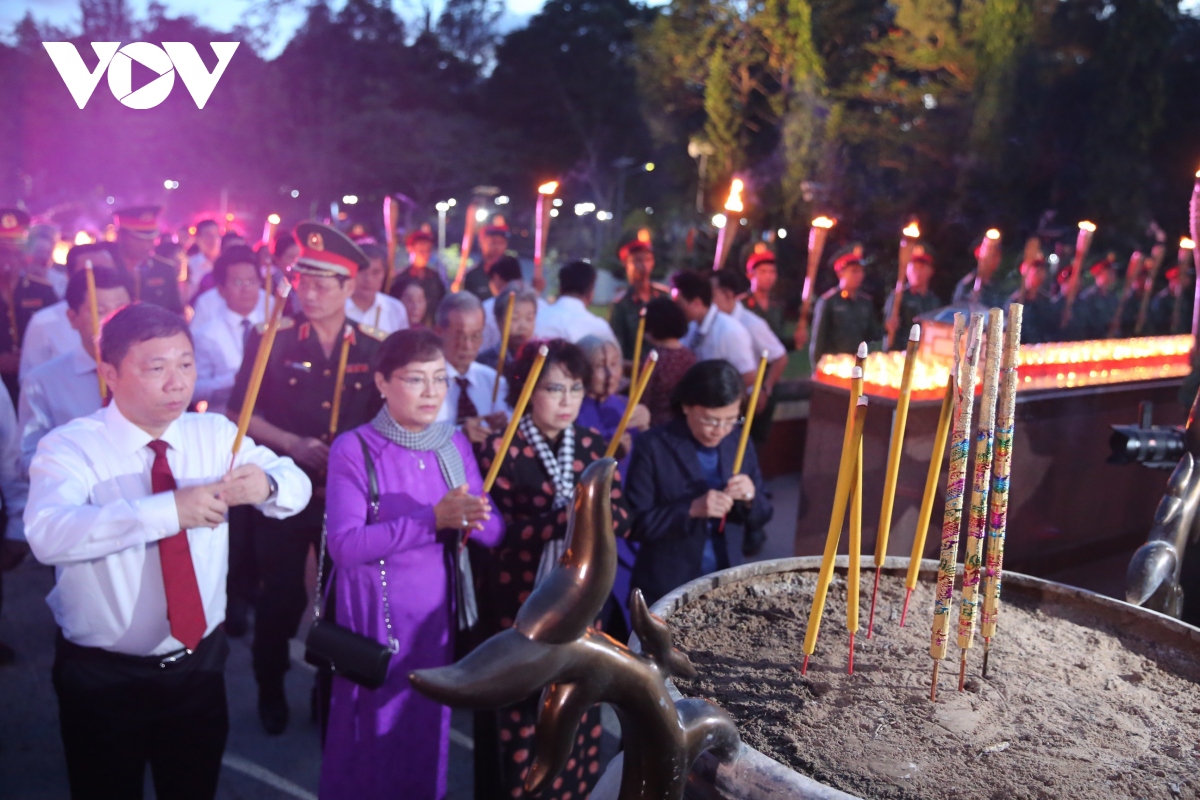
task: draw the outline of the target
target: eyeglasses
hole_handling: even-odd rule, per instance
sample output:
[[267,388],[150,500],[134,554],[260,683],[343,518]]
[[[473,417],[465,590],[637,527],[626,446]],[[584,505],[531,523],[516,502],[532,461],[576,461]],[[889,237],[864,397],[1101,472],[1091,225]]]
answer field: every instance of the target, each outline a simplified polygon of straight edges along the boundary
[[421,392],[429,388],[448,388],[449,384],[449,378],[444,375],[431,378],[417,376],[401,377],[397,379],[406,390],[412,393],[416,393]]
[[581,397],[585,392],[585,388],[583,382],[576,382],[569,387],[558,383],[551,383],[540,386],[539,390],[544,392],[556,400],[560,401],[569,393],[573,397]]
[[225,285],[231,288],[242,288],[257,287],[261,286],[261,282],[256,279],[235,279],[233,280],[228,280]]
[[745,421],[745,417],[740,417],[733,419],[722,420],[705,417],[699,417],[698,422],[701,426],[715,430],[731,430]]

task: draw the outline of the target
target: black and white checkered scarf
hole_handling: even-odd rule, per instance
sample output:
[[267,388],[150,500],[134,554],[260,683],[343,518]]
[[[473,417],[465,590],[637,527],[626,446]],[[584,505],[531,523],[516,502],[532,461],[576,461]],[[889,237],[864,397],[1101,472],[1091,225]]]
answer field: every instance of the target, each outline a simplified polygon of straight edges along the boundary
[[569,426],[563,433],[557,458],[551,448],[532,420],[531,415],[527,414],[520,419],[519,428],[526,439],[532,443],[543,465],[551,477],[555,488],[553,508],[558,509],[569,507],[574,498],[575,479],[573,465],[575,459],[574,426]]

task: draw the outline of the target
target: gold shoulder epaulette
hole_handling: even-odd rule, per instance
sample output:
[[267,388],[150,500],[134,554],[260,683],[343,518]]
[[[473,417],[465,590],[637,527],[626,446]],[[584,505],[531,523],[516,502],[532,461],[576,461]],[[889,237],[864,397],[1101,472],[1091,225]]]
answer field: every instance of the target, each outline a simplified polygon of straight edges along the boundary
[[358,328],[363,334],[378,341],[382,341],[386,339],[389,334],[382,330],[360,323],[359,322]]
[[[281,317],[278,330],[286,330],[295,326],[295,320],[290,317]],[[257,331],[260,335],[265,333],[267,328],[267,323],[261,323],[256,326]]]

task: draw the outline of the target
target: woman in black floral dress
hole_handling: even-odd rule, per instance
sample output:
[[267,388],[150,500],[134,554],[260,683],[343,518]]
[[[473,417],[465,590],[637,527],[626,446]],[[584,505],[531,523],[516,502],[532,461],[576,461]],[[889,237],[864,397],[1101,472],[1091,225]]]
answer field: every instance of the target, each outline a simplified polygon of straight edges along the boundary
[[[575,425],[589,379],[589,362],[578,347],[561,339],[527,342],[507,372],[510,407],[515,405],[540,344],[550,349],[538,382],[490,493],[508,528],[501,544],[488,552],[478,572],[481,635],[487,636],[511,627],[518,611],[542,575],[550,569],[561,554],[576,483],[586,467],[603,456],[607,443],[596,431]],[[534,734],[539,699],[536,695],[515,706],[476,716],[476,798],[525,798],[524,779],[533,760]],[[574,750],[564,770],[538,798],[583,800],[599,778],[600,713],[597,705],[582,717]],[[629,533],[629,518],[617,474],[612,487],[614,531],[621,538]],[[485,443],[480,465],[482,472],[490,469],[502,437],[494,436]],[[595,627],[604,628],[616,605],[610,601]]]

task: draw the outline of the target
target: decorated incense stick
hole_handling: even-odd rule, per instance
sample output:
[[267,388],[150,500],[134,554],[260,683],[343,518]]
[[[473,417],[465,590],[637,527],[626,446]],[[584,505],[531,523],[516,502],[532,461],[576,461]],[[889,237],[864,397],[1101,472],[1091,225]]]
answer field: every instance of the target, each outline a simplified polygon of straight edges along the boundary
[[515,292],[509,294],[502,331],[500,347],[496,373],[492,394],[492,407],[496,405],[501,378],[507,359],[509,339],[516,297]]
[[768,364],[769,355],[767,350],[762,350],[754,385],[750,396],[748,409],[746,413],[732,470],[732,474],[740,474],[751,430],[754,420]]
[[949,432],[954,393],[954,378],[951,374],[946,387],[936,429],[933,449],[927,475],[927,479],[918,518],[906,579],[906,593],[900,620],[900,627],[904,627],[911,597],[918,580],[920,565],[924,550],[939,478]]
[[849,510],[848,568],[847,579],[847,627],[849,635],[849,651],[847,672],[852,675],[854,670],[855,637],[859,629],[859,611],[862,537],[862,507],[863,475],[861,430],[856,437],[858,441],[855,455],[854,478]]
[[646,308],[644,307],[639,310],[639,320],[637,329],[631,366],[630,382],[631,386],[636,386],[638,378],[638,370],[640,363],[645,331]]
[[[385,229],[387,261],[385,271],[384,293],[389,293],[394,279],[396,254],[398,249],[397,236],[397,228],[399,221],[399,204],[393,196],[386,196],[383,202],[383,214]],[[379,327],[377,322],[375,327]]]
[[335,385],[331,409],[331,415],[329,425],[329,441],[332,442],[336,435],[339,425],[340,410],[350,346],[353,336],[353,326],[346,324],[343,333],[342,341],[335,381]]
[[483,494],[489,493],[493,487],[501,465],[508,451],[518,426],[527,406],[532,393],[540,376],[545,360],[548,355],[548,347],[542,345],[539,349],[518,399],[511,418],[506,428],[490,468],[484,481],[482,489]]
[[986,679],[991,639],[995,636],[1000,600],[1015,421],[1015,400],[1018,383],[1017,365],[1020,342],[1023,308],[1021,304],[1010,304],[1008,312],[1007,329],[1001,369],[1000,396],[997,413],[990,504],[990,516],[987,540],[986,563],[983,582],[983,606],[981,616],[981,635],[984,640],[983,675]]
[[278,296],[258,347],[248,382],[246,393],[239,414],[237,431],[232,449],[232,459],[236,458],[252,417],[272,348],[280,323],[286,299],[291,289],[291,283],[282,280],[278,287]]
[[1079,231],[1077,238],[1075,253],[1072,264],[1072,272],[1070,276],[1066,295],[1061,325],[1065,329],[1070,322],[1073,306],[1079,291],[1083,265],[1096,228],[1095,224],[1085,220],[1078,223]]
[[[89,258],[84,265],[86,276],[87,296],[92,332],[93,342],[97,344],[96,350],[98,362],[99,349],[98,344],[100,336],[100,320],[98,308],[97,292],[92,262]],[[98,386],[102,404],[107,396],[106,382],[98,369],[97,371]],[[9,302],[9,308],[14,309],[16,304]]]
[[800,317],[794,338],[798,348],[803,347],[808,343],[811,319],[814,302],[813,298],[819,266],[829,230],[835,224],[834,220],[824,216],[820,216],[812,221],[809,235],[806,274],[803,285]]
[[651,351],[642,370],[638,383],[632,387],[628,403],[617,428],[606,450],[606,457],[614,457],[634,412],[647,386],[659,356],[657,351]]
[[555,194],[559,185],[557,181],[552,181],[539,186],[535,209],[534,273],[533,280],[533,285],[536,291],[541,292],[545,285],[543,263],[551,216],[551,205],[550,198]]
[[955,341],[955,394],[946,499],[930,649],[930,655],[934,661],[930,701],[936,701],[937,679],[939,665],[946,657],[959,536],[961,527],[976,377],[976,369],[980,346],[982,315],[972,314],[962,342]]
[[967,529],[967,536],[957,637],[957,643],[961,651],[960,662],[959,691],[964,689],[967,653],[973,645],[979,598],[979,589],[988,516],[988,495],[991,479],[996,407],[1003,334],[1003,315],[1000,309],[992,308],[988,316],[986,352],[979,423],[976,435],[973,479]]
[[462,242],[460,250],[460,258],[459,267],[451,291],[455,293],[460,291],[465,278],[476,227],[476,203],[470,203],[467,209]]
[[906,276],[907,266],[912,256],[919,252],[923,252],[923,248],[917,241],[921,234],[918,222],[914,219],[902,231],[902,237],[900,241],[898,274],[893,296],[887,335],[887,347],[889,351],[895,348],[895,335],[898,330],[901,319],[901,308],[906,286]]
[[917,356],[921,330],[919,325],[914,324],[910,330],[890,442],[878,531],[874,553],[875,576],[868,622],[867,639],[872,638],[875,612],[881,570],[885,562],[894,505],[894,501],[911,394],[912,378]]
[[[803,648],[804,656],[800,674],[806,674],[809,660],[815,649],[828,590],[832,581],[833,569],[850,493],[853,488],[855,467],[866,416],[868,400],[865,396],[859,396],[851,408],[850,419],[850,440],[842,452],[834,498],[834,504],[828,533],[807,626]],[[861,382],[861,372],[856,367],[854,371],[860,374],[857,380]]]

